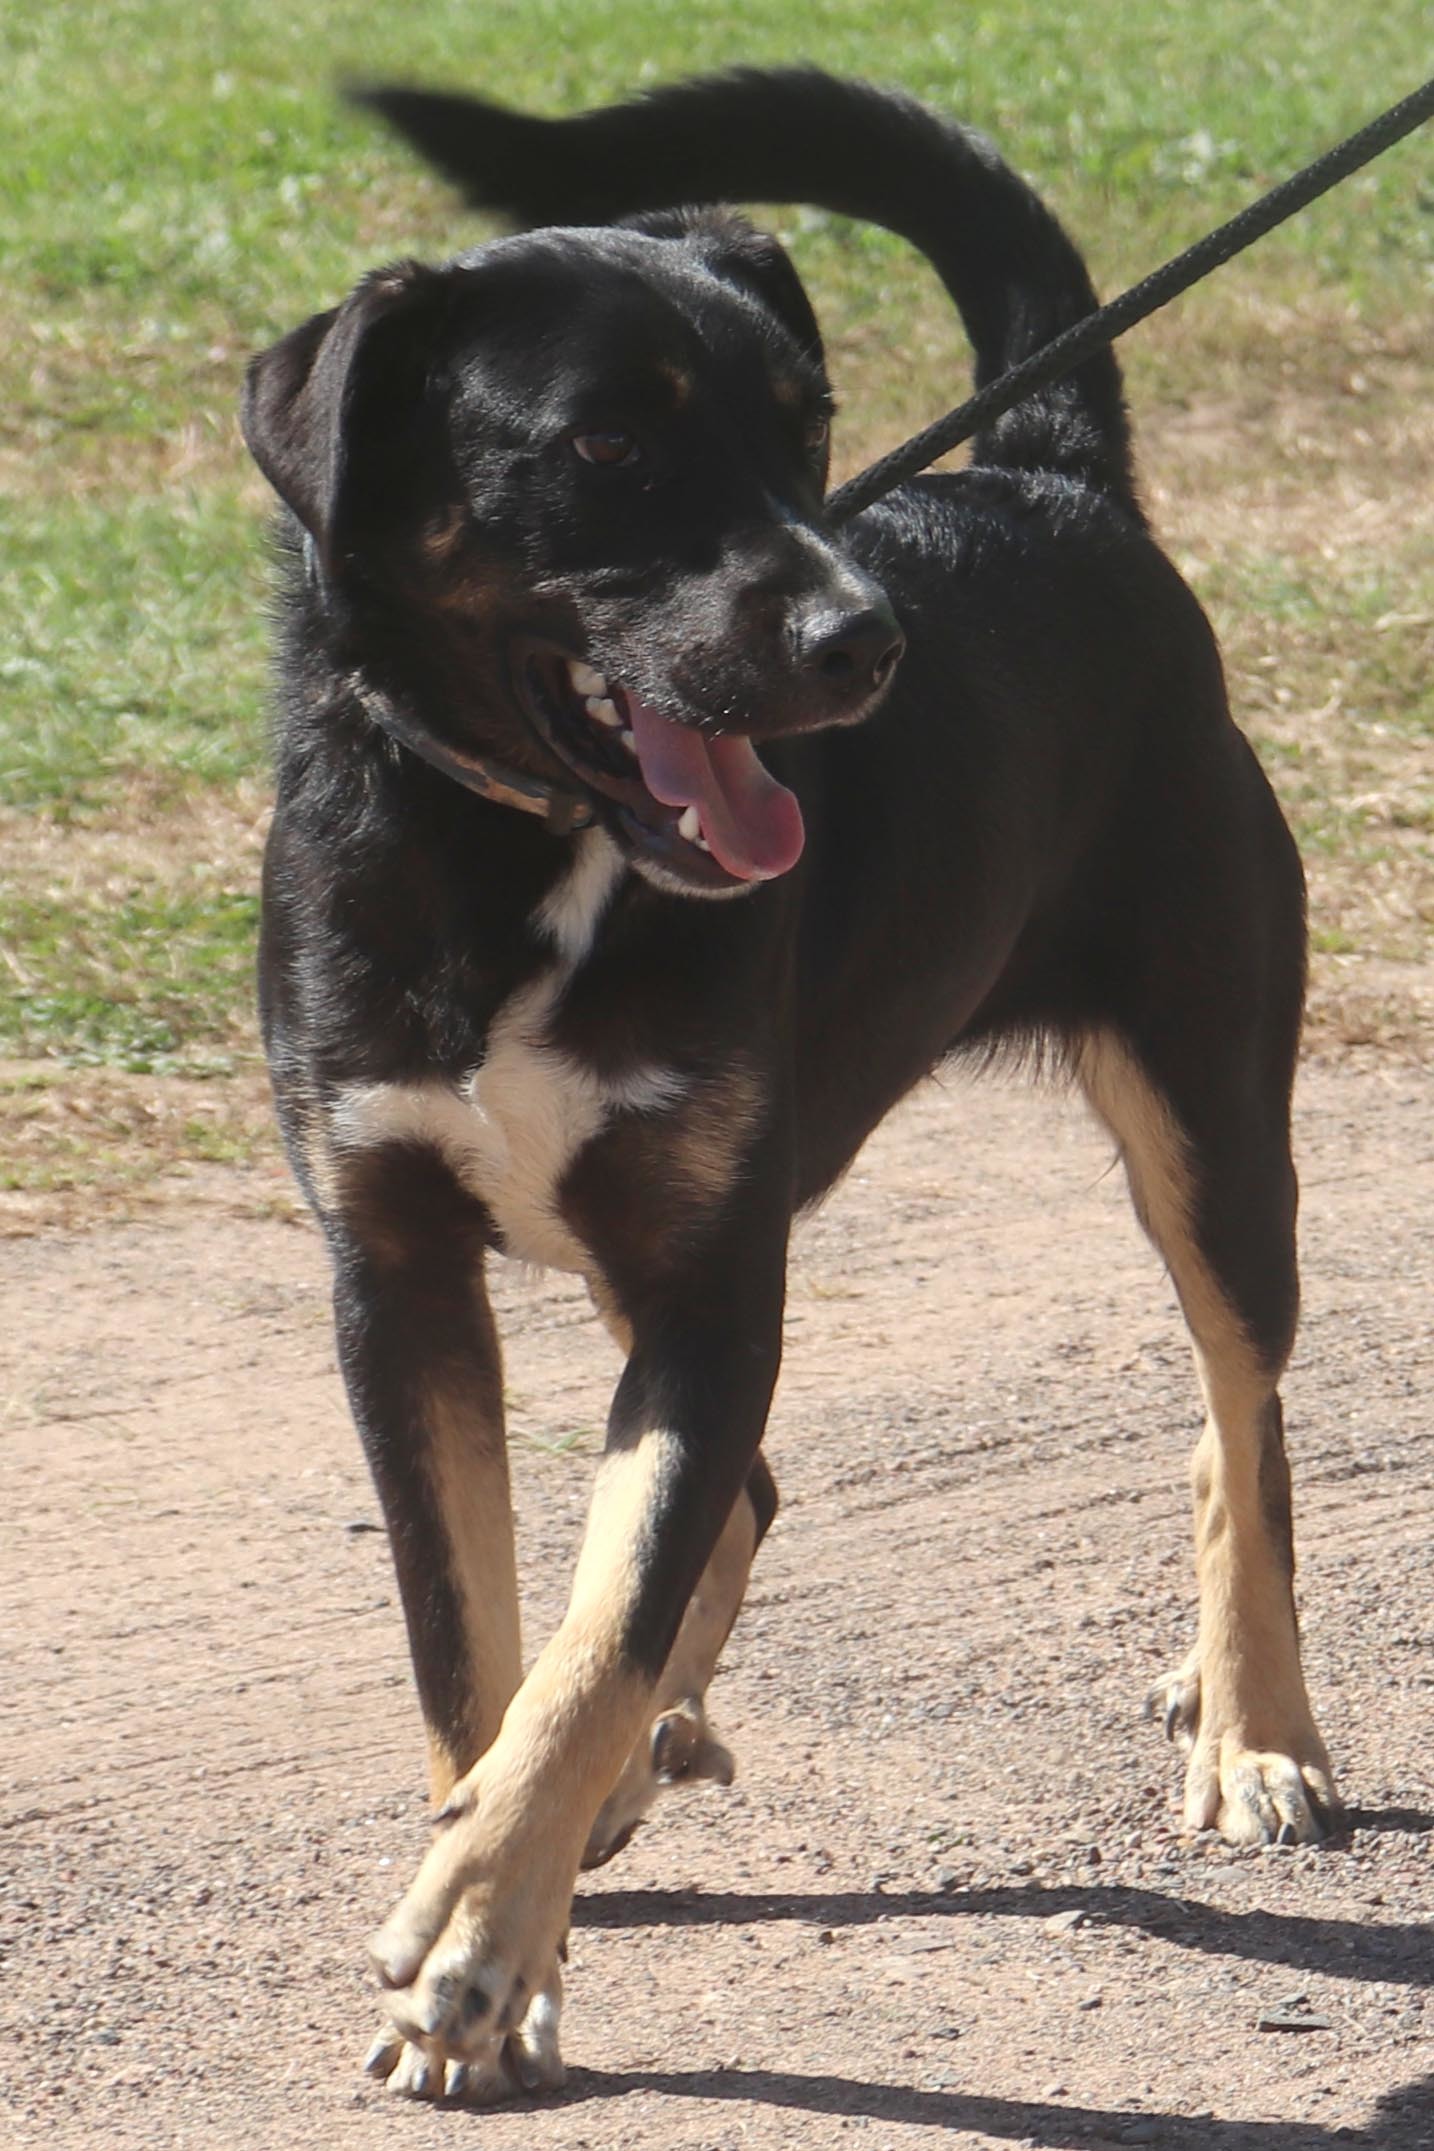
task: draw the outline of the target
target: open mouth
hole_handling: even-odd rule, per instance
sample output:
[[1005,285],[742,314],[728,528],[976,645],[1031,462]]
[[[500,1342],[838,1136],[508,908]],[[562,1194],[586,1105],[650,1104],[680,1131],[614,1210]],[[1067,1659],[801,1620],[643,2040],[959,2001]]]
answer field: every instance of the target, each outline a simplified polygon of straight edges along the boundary
[[663,714],[588,664],[547,643],[526,642],[514,656],[520,706],[545,746],[576,774],[587,791],[610,806],[611,817],[633,845],[697,889],[727,889],[775,878],[793,867],[805,841],[801,811],[795,796],[766,771],[750,738],[734,732],[708,735]]

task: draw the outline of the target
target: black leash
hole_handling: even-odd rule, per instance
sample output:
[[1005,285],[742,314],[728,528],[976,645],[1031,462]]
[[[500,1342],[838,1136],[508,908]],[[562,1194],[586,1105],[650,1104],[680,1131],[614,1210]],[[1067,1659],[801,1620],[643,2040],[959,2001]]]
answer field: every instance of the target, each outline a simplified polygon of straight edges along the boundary
[[1084,318],[945,416],[841,486],[826,502],[827,514],[835,523],[843,522],[971,436],[1036,389],[1064,376],[1094,351],[1110,343],[1434,116],[1433,78],[1366,127],[1275,188],[1110,303]]

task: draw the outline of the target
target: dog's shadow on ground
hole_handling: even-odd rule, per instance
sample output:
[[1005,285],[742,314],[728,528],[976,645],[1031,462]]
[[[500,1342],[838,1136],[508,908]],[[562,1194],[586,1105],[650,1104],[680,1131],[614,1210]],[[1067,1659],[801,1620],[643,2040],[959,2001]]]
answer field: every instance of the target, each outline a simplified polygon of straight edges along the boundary
[[[978,1916],[1048,1918],[1077,1911],[1094,1927],[1134,1928],[1181,1948],[1360,1981],[1434,1985],[1434,1955],[1427,1926],[1328,1919],[1265,1911],[1237,1913],[1188,1897],[1103,1884],[1035,1886],[927,1893],[768,1894],[620,1891],[581,1896],[574,1905],[575,1924],[585,1928],[671,1927],[792,1921],[831,1930],[899,1919],[947,1920]],[[566,2096],[572,2100],[615,2099],[640,2090],[689,2099],[757,2105],[1021,2139],[1053,2148],[1104,2142],[1149,2142],[1169,2151],[1319,2151],[1337,2144],[1375,2151],[1427,2151],[1434,2143],[1434,2076],[1390,2090],[1365,2128],[1249,2121],[999,2099],[942,2089],[921,2089],[829,2075],[733,2068],[682,2073],[574,2070]],[[1363,1832],[1402,1831],[1434,1835],[1434,1816],[1420,1810],[1352,1811],[1349,1828]]]
[[[616,1891],[578,1896],[573,1909],[575,1926],[598,1928],[713,1925],[747,1926],[787,1920],[833,1930],[899,1919],[945,1920],[977,1916],[1048,1918],[1077,1912],[1093,1927],[1133,1928],[1174,1946],[1214,1956],[1232,1956],[1348,1980],[1434,1986],[1434,1952],[1427,1925],[1332,1919],[1270,1911],[1235,1912],[1183,1895],[1097,1882],[934,1892],[779,1893]],[[1351,1811],[1348,1826],[1362,1833],[1396,1830],[1434,1835],[1434,1816],[1415,1809]]]
[[620,2075],[586,2069],[572,2072],[566,2099],[615,2099],[636,2092],[868,2119],[1018,2140],[1052,2148],[1143,2141],[1166,2151],[1332,2151],[1336,2145],[1369,2151],[1426,2151],[1434,2141],[1434,2077],[1426,2077],[1385,2094],[1365,2128],[1323,2127],[1317,2124],[1229,2120],[1126,2109],[1104,2109],[1002,2099],[949,2091],[921,2090],[842,2077],[735,2068],[703,2072],[646,2072]]

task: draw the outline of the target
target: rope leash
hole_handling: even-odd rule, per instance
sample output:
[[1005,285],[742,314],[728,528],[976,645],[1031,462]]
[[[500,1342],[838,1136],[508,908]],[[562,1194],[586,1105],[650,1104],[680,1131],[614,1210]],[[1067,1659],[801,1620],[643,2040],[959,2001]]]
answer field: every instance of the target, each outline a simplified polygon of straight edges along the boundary
[[1093,352],[1114,340],[1434,117],[1434,77],[1419,89],[1096,312],[1085,317],[936,422],[841,486],[826,502],[828,516],[837,524],[845,521],[961,443],[1037,389],[1065,375]]

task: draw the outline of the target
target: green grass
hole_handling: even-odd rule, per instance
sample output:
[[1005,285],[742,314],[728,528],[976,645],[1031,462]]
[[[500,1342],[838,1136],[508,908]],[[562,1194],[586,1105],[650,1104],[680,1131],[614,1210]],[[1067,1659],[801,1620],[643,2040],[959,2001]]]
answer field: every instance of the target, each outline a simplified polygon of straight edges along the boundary
[[262,764],[266,737],[262,711],[266,674],[263,559],[256,517],[228,485],[177,489],[167,498],[86,497],[74,502],[19,499],[7,515],[4,588],[0,592],[0,803],[44,807],[61,817],[94,813],[143,776],[160,792],[194,784],[225,786]]
[[[146,441],[154,432],[226,406],[240,354],[342,293],[370,260],[400,251],[444,252],[460,230],[450,201],[332,92],[339,73],[446,79],[558,111],[700,67],[818,57],[831,66],[895,81],[988,127],[1061,207],[1108,282],[1127,279],[1420,80],[1429,61],[1423,0],[1390,0],[1372,37],[1367,19],[1335,0],[1212,0],[1198,10],[1161,8],[1149,0],[1017,0],[954,11],[947,0],[909,0],[895,20],[883,0],[703,8],[682,0],[501,0],[484,8],[442,0],[386,11],[336,0],[286,8],[268,0],[186,10],[171,0],[118,0],[103,13],[74,2],[12,12],[0,36],[13,143],[7,148],[9,341],[3,438],[26,440],[63,428],[71,451],[99,432]],[[1283,284],[1313,278],[1362,305],[1427,295],[1434,258],[1427,159],[1407,145],[1265,247],[1257,276]],[[789,219],[798,255],[829,303],[863,314],[902,258],[893,241],[866,234],[854,247],[819,220]],[[118,363],[87,364],[97,339]]]
[[252,891],[207,889],[187,898],[165,898],[142,886],[121,897],[45,899],[0,896],[0,948],[11,970],[7,991],[0,1003],[0,1057],[54,1056],[78,1066],[111,1066],[131,1073],[213,1075],[232,1072],[236,1040],[247,1036],[247,1021],[235,1017],[251,995],[257,898]]
[[1434,635],[1434,566],[1426,540],[1415,546],[1388,545],[1379,556],[1325,560],[1316,555],[1270,555],[1254,549],[1215,564],[1196,580],[1202,600],[1222,627],[1226,653],[1238,653],[1244,641],[1277,627],[1299,646],[1304,666],[1323,682],[1323,702],[1336,699],[1366,731],[1385,726],[1413,741],[1434,741],[1434,668],[1429,661]]
[[[445,81],[559,112],[700,68],[807,59],[898,84],[986,128],[1060,209],[1108,291],[1124,284],[1420,81],[1430,64],[1426,0],[1389,0],[1376,22],[1338,0],[1216,0],[1185,10],[1147,0],[906,1],[730,0],[719,9],[677,0],[426,0],[386,12],[358,0],[233,0],[221,10],[161,0],[54,0],[0,16],[8,134],[0,172],[0,817],[11,830],[63,827],[77,871],[58,871],[55,844],[0,842],[0,1051],[54,1066],[196,1073],[253,1052],[248,1004],[253,883],[238,883],[232,843],[208,856],[201,813],[175,856],[177,819],[201,801],[225,828],[248,826],[266,742],[264,495],[238,440],[233,414],[245,355],[343,293],[368,264],[406,252],[439,257],[483,231],[333,87],[341,74]],[[1135,399],[1163,409],[1262,390],[1338,399],[1351,354],[1399,338],[1417,356],[1434,286],[1434,168],[1428,137],[1404,145],[1128,345]],[[1434,567],[1395,517],[1336,554],[1271,543],[1268,520],[1244,542],[1201,544],[1199,587],[1224,631],[1261,736],[1313,847],[1353,856],[1384,841],[1378,815],[1339,800],[1337,779],[1261,692],[1272,647],[1295,709],[1321,707],[1330,676],[1350,727],[1373,724],[1412,747],[1434,731],[1427,653]],[[824,216],[786,208],[776,215],[828,325],[849,464],[958,399],[968,362],[943,297],[895,241]],[[1303,450],[1276,450],[1252,421],[1247,453],[1296,493],[1311,484]],[[1408,387],[1377,383],[1389,470]],[[118,831],[129,846],[120,880],[84,862]],[[1420,828],[1417,787],[1404,783],[1392,812]],[[1317,482],[1361,450],[1339,435]],[[192,1151],[232,1144],[202,1120]]]

